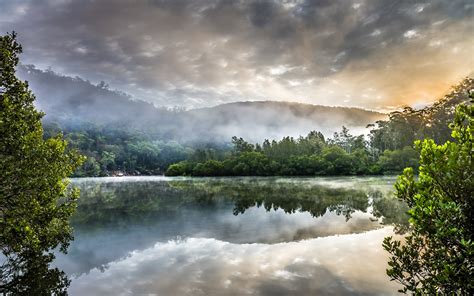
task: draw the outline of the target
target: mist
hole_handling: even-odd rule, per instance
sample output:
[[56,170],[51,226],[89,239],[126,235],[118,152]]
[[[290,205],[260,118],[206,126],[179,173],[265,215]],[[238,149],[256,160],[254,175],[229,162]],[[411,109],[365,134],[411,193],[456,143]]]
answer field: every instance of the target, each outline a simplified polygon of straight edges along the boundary
[[349,128],[353,134],[367,133],[366,125],[386,118],[386,114],[355,108],[320,106],[300,103],[265,101],[231,103],[208,108],[186,110],[159,108],[150,103],[134,99],[126,93],[110,89],[105,82],[94,85],[90,81],[77,77],[70,77],[58,74],[50,70],[41,70],[29,65],[19,66],[18,73],[21,78],[27,80],[37,99],[36,104],[38,108],[46,113],[45,122],[53,122],[68,128],[80,129],[88,124],[111,128],[119,127],[146,133],[155,139],[174,140],[182,143],[189,142],[205,142],[220,143],[229,142],[232,136],[241,137],[251,142],[260,142],[266,139],[280,139],[285,136],[300,137],[313,130],[320,131],[327,137],[340,130],[343,125]]
[[[389,283],[384,272],[387,254],[379,247],[384,236],[393,233],[392,227],[384,227],[383,221],[376,218],[370,199],[390,198],[394,177],[374,178],[223,178],[219,179],[195,178],[148,177],[82,178],[72,180],[82,191],[77,215],[73,222],[76,240],[72,242],[68,255],[58,254],[56,265],[74,278],[69,293],[80,295],[112,294],[117,295],[160,293],[168,295],[212,295],[252,293],[256,295],[295,294],[321,293],[377,295],[394,291],[397,286]],[[292,204],[279,204],[280,198],[265,193],[266,186],[279,187],[287,194],[297,196],[312,190],[329,193],[314,197],[317,217],[302,207],[291,212]],[[337,192],[345,192],[353,199],[342,202],[351,212],[350,219],[336,208],[340,203]],[[250,207],[243,212],[236,213],[235,209],[245,200]],[[264,203],[259,203],[255,193],[269,197]],[[123,208],[129,201],[137,203],[135,208]],[[371,273],[360,273],[360,266],[365,266]],[[240,189],[227,191],[234,184],[240,184]],[[370,266],[361,263],[370,257]],[[263,188],[253,194],[247,193],[253,189]]]

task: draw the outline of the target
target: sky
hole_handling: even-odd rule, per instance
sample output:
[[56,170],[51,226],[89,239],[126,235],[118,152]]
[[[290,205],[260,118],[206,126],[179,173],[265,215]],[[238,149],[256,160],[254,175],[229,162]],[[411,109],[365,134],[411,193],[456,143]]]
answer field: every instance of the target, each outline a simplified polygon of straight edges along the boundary
[[104,80],[112,88],[129,93],[134,98],[151,102],[158,106],[190,108],[208,107],[236,101],[277,100],[336,106],[351,106],[383,111],[390,111],[406,105],[420,107],[436,100],[464,77],[472,75],[474,66],[474,2],[470,0],[397,1],[393,0],[305,0],[289,1],[168,0],[0,0],[0,35],[15,30],[24,50],[21,60],[23,64],[31,64],[40,69],[50,69],[62,75],[78,76],[96,83]]

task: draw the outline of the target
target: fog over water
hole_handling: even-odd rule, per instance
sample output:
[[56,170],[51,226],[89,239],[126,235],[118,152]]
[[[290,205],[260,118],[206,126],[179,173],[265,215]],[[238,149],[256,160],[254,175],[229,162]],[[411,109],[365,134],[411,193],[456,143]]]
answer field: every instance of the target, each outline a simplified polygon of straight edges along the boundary
[[314,294],[335,295],[394,295],[398,287],[385,274],[387,255],[380,246],[384,237],[393,234],[391,222],[403,216],[404,206],[393,199],[391,189],[394,181],[393,177],[291,178],[180,178],[156,177],[124,177],[120,178],[92,178],[76,179],[72,182],[82,189],[81,200],[73,222],[76,234],[67,255],[59,255],[55,264],[71,276],[72,281],[69,291],[71,295],[300,295]]

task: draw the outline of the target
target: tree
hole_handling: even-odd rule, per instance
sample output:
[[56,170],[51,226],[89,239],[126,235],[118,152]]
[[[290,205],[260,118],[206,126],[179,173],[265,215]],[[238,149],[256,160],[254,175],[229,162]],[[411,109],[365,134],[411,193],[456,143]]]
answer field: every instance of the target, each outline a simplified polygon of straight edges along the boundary
[[327,167],[325,173],[329,175],[346,175],[351,173],[352,168],[352,164],[350,156],[343,148],[333,145],[335,146],[329,146],[324,148],[322,155]]
[[193,169],[193,167],[189,162],[185,161],[181,161],[181,162],[176,163],[169,166],[166,172],[166,175],[169,176],[177,176],[190,175]]
[[251,144],[247,142],[242,138],[238,138],[235,136],[233,136],[232,139],[232,145],[233,143],[235,153],[237,153],[250,152],[254,150],[254,146]]
[[15,75],[15,68],[19,61],[18,55],[22,52],[22,48],[16,41],[16,33],[0,36],[0,212],[0,248],[6,260],[0,264],[0,293],[38,295],[64,294],[68,281],[64,273],[56,269],[48,269],[50,262],[55,258],[51,250],[58,248],[65,253],[72,236],[69,220],[75,209],[78,192],[70,188],[66,179],[81,162],[83,158],[75,152],[67,149],[67,144],[60,135],[44,140],[41,120],[43,113],[37,111],[33,104],[35,97],[28,88],[28,84],[19,80]]
[[333,144],[337,145],[342,148],[348,153],[352,152],[352,148],[355,138],[355,137],[350,134],[348,129],[344,126],[343,125],[341,132],[339,133],[335,132],[332,140]]
[[377,163],[383,173],[394,173],[398,174],[402,172],[404,168],[410,167],[415,168],[418,166],[419,152],[409,146],[407,146],[402,149],[396,150],[385,150],[379,158]]
[[[400,111],[390,112],[388,121],[376,121],[376,127],[370,131],[370,142],[372,153],[376,156],[386,150],[397,150],[407,146],[411,146],[414,140],[421,140],[428,137],[432,138],[437,143],[444,143],[450,139],[451,132],[448,125],[454,118],[455,107],[460,104],[469,102],[469,93],[474,87],[474,78],[467,77],[458,84],[452,87],[452,91],[436,102],[432,105],[419,110],[407,107]],[[375,125],[368,125],[373,127]]]
[[410,217],[410,231],[403,243],[390,237],[384,239],[383,247],[391,254],[387,274],[405,287],[399,291],[431,295],[439,294],[454,295],[468,295],[474,291],[474,199],[474,168],[472,160],[473,151],[474,109],[473,105],[459,105],[456,111],[453,124],[451,125],[454,142],[447,142],[443,145],[438,145],[432,140],[416,141],[416,147],[421,151],[419,176],[417,181],[411,168],[407,168],[396,184],[396,191],[399,198],[406,201],[410,209],[408,213]]

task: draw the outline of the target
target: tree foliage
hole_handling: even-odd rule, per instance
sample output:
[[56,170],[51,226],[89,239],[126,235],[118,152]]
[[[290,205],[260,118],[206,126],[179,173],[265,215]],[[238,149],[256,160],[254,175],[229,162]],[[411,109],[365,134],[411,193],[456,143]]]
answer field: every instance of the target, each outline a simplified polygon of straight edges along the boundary
[[82,124],[78,126],[62,126],[56,123],[48,122],[45,126],[45,133],[47,138],[58,134],[63,133],[68,143],[69,147],[76,149],[83,155],[87,156],[85,163],[73,172],[75,177],[84,177],[88,176],[93,177],[110,175],[119,171],[126,174],[133,175],[142,175],[161,174],[169,165],[183,160],[189,157],[194,151],[192,148],[184,146],[174,141],[168,141],[154,140],[148,135],[139,131],[133,131],[120,127],[107,127],[90,124]]
[[470,90],[474,89],[474,79],[467,77],[458,84],[454,86],[450,92],[432,105],[417,110],[406,106],[402,111],[395,111],[390,113],[388,121],[376,121],[376,127],[370,131],[370,141],[371,149],[377,154],[383,153],[386,150],[397,150],[412,145],[415,140],[422,140],[429,137],[439,144],[444,143],[451,138],[451,132],[448,126],[454,117],[455,110],[457,105],[469,102],[469,94]]
[[0,292],[5,293],[35,295],[63,294],[68,283],[64,273],[56,269],[48,269],[48,265],[54,258],[51,250],[58,248],[65,253],[72,236],[69,219],[75,208],[78,192],[69,188],[66,179],[82,161],[82,157],[75,152],[67,149],[67,144],[60,135],[44,141],[41,120],[43,114],[35,109],[33,104],[35,97],[28,88],[27,82],[20,81],[15,75],[15,68],[19,61],[18,55],[22,52],[22,48],[16,41],[16,35],[13,33],[0,37],[0,220],[0,247],[5,259],[0,268]]
[[241,138],[233,137],[232,142],[234,146],[232,153],[207,153],[202,150],[196,151],[193,157],[185,161],[169,166],[165,174],[171,176],[185,175],[200,176],[264,176],[281,175],[294,176],[329,175],[362,175],[401,172],[405,165],[417,166],[418,153],[410,147],[394,151],[386,150],[380,159],[371,157],[370,146],[363,136],[352,136],[347,128],[343,127],[341,133],[335,133],[334,138],[326,140],[320,132],[312,131],[305,137],[300,137],[296,139],[292,137],[285,137],[279,141],[273,140],[266,140],[261,144],[250,144]]
[[377,121],[375,125],[368,125],[372,127],[368,140],[362,135],[352,136],[347,128],[343,126],[341,131],[334,133],[333,137],[326,139],[320,132],[312,131],[305,137],[285,137],[280,140],[266,140],[261,143],[253,144],[234,136],[232,140],[233,148],[230,153],[208,149],[200,149],[187,158],[184,162],[170,165],[165,173],[170,176],[185,175],[203,176],[238,175],[253,175],[257,176],[284,175],[292,176],[301,175],[307,176],[322,175],[351,175],[394,174],[401,173],[405,167],[412,167],[417,174],[419,159],[419,151],[413,148],[414,141],[430,137],[436,143],[444,143],[448,138],[450,133],[447,125],[454,117],[455,106],[468,101],[469,93],[474,87],[474,80],[466,77],[462,82],[453,87],[452,91],[432,105],[418,110],[409,107],[390,113],[387,121]]
[[472,161],[473,152],[474,110],[473,105],[461,105],[457,108],[451,128],[454,141],[439,145],[430,139],[416,142],[416,146],[421,152],[419,176],[416,180],[412,169],[407,168],[396,183],[397,196],[409,204],[410,232],[403,243],[390,237],[385,239],[383,246],[391,255],[387,272],[392,279],[400,282],[403,286],[402,292],[411,292],[425,295],[445,294],[450,295],[455,294],[468,295],[474,291],[474,227],[473,223],[474,211],[474,165]]

